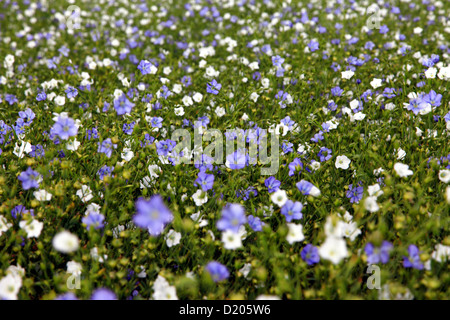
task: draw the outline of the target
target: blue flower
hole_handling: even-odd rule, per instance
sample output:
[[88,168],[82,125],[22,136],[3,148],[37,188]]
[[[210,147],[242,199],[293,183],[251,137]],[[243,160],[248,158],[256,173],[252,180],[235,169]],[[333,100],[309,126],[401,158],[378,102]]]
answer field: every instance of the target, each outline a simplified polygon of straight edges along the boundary
[[347,198],[349,198],[351,203],[359,203],[363,196],[363,187],[359,184],[355,188],[351,183],[349,186],[349,189],[346,194]]
[[311,244],[307,244],[302,250],[301,252],[301,256],[304,261],[307,262],[308,265],[312,265],[318,263],[320,260],[319,252],[317,247],[316,247]]
[[148,200],[141,198],[138,199],[135,204],[136,209],[136,213],[133,218],[133,222],[139,227],[148,229],[150,235],[155,236],[159,235],[163,232],[164,228],[168,223],[172,221],[174,216],[164,203],[162,197],[159,195],[154,195]]
[[113,144],[110,138],[107,139],[102,142],[103,143],[98,142],[98,148],[97,152],[101,153],[105,153],[108,158],[110,158],[112,154],[112,150],[117,148],[117,144]]
[[216,282],[222,281],[228,278],[230,274],[228,270],[225,266],[220,263],[216,261],[211,261],[205,266],[205,270],[209,273],[215,283]]
[[156,146],[158,155],[165,156],[167,156],[173,149],[176,145],[176,142],[169,139],[161,141],[160,141],[156,143]]
[[18,180],[22,182],[22,187],[25,191],[26,190],[33,188],[39,188],[39,186],[40,174],[29,167],[28,167],[26,171],[20,172],[22,173],[18,176]]
[[256,232],[262,231],[262,228],[264,224],[259,217],[254,217],[253,215],[249,215],[248,218],[248,223],[252,230]]
[[137,68],[141,71],[142,75],[144,75],[148,74],[152,72],[152,66],[154,69],[154,65],[150,62],[145,60],[141,60]]
[[235,151],[227,156],[226,159],[226,166],[231,169],[235,170],[236,169],[241,169],[245,167],[246,165],[246,159],[245,154],[242,153],[238,151]]
[[268,178],[264,181],[265,185],[268,189],[268,192],[271,193],[276,192],[279,188],[281,184],[281,182],[272,176]]
[[83,217],[82,222],[82,223],[86,224],[87,231],[88,230],[89,230],[91,226],[95,228],[93,229],[102,229],[104,226],[104,219],[105,219],[104,215],[96,212],[89,212],[87,216]]
[[66,94],[68,99],[76,97],[78,94],[78,92],[76,88],[69,86],[65,91]]
[[105,288],[99,288],[94,291],[91,297],[91,300],[117,300],[117,296],[116,295],[112,290]]
[[390,251],[392,250],[393,246],[390,242],[386,241],[383,241],[380,247],[375,247],[372,243],[368,243],[365,247],[364,250],[368,258],[367,261],[370,264],[376,264],[382,262],[380,263],[386,264],[389,260]]
[[242,205],[231,203],[233,204],[228,204],[223,208],[222,213],[221,219],[217,223],[217,228],[222,231],[228,230],[232,231],[236,233],[238,232],[240,227],[248,221],[245,215],[245,211]]
[[51,129],[51,132],[59,137],[60,139],[65,140],[69,139],[69,137],[74,136],[76,136],[78,132],[78,129],[76,125],[74,120],[68,117],[58,117],[58,118],[56,122]]
[[287,222],[291,222],[293,220],[297,220],[302,218],[302,212],[303,205],[299,202],[294,202],[291,200],[287,200],[283,207],[281,208],[281,212],[285,217]]
[[332,150],[324,147],[321,147],[319,152],[318,155],[320,159],[321,162],[327,161],[327,160],[331,159],[332,155]]
[[207,92],[216,95],[218,94],[222,86],[220,83],[219,83],[214,79],[209,83],[207,83]]
[[311,40],[308,44],[308,46],[311,52],[313,52],[319,49],[319,43],[317,41]]
[[150,122],[151,126],[155,128],[161,128],[162,126],[163,118],[159,117],[153,117]]
[[213,174],[208,174],[204,172],[200,172],[198,175],[198,177],[195,181],[194,185],[196,186],[200,186],[204,192],[205,191],[212,189],[214,182],[214,178],[215,178]]
[[122,115],[126,113],[130,113],[135,104],[130,102],[127,98],[125,94],[122,94],[122,96],[115,100],[114,101],[114,107],[117,113],[117,115]]
[[303,168],[303,164],[299,158],[296,158],[288,165],[289,171],[288,175],[291,176],[293,176],[297,170],[300,174]]
[[403,259],[403,264],[405,268],[412,268],[416,269],[421,270],[425,267],[424,266],[420,259],[420,252],[417,246],[413,245],[409,245],[408,250],[409,257],[404,256]]

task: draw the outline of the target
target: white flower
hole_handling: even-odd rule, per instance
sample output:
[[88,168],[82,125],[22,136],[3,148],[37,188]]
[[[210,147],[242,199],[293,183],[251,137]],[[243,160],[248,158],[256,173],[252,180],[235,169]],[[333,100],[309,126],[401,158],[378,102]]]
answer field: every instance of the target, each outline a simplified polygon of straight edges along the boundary
[[450,66],[446,67],[439,68],[441,69],[440,70],[437,76],[438,76],[439,79],[444,80],[450,80]]
[[396,163],[395,162],[394,169],[399,176],[402,177],[406,177],[413,174],[413,171],[409,170],[409,166],[405,164],[400,163]]
[[174,108],[174,111],[175,115],[179,116],[183,116],[185,113],[184,108],[181,106],[177,108]]
[[289,229],[286,239],[289,243],[290,244],[292,244],[296,242],[300,242],[304,240],[305,239],[304,235],[302,231],[303,230],[303,226],[300,224],[288,223],[287,225]]
[[379,176],[383,171],[384,173],[384,169],[381,167],[377,169],[374,169],[373,173],[375,176]]
[[74,261],[70,261],[66,263],[67,269],[67,273],[69,273],[76,276],[81,275],[82,267],[83,266],[79,263]]
[[336,168],[340,168],[345,170],[349,168],[349,165],[351,161],[347,156],[343,155],[341,156],[337,156],[335,166]]
[[385,110],[389,110],[391,111],[395,109],[395,104],[391,102],[386,104],[385,105]]
[[11,67],[14,63],[15,62],[15,58],[14,55],[9,54],[5,56],[4,63],[4,67],[7,68]]
[[417,27],[413,29],[414,34],[418,34],[422,33],[423,29],[421,27]]
[[41,201],[50,201],[52,198],[52,194],[46,191],[41,189],[42,190],[34,191],[33,194],[35,196],[36,200]]
[[379,197],[380,196],[384,193],[381,189],[381,188],[379,184],[374,184],[376,185],[372,185],[368,186],[368,190],[369,196]]
[[33,237],[38,238],[41,232],[43,227],[43,223],[36,220],[32,219],[28,221],[24,220],[20,221],[19,224],[20,228],[23,229],[27,232],[27,238],[29,238]]
[[137,273],[137,277],[140,278],[146,278],[147,276],[145,269],[145,268],[142,264],[140,267],[141,271],[138,275]]
[[29,153],[32,151],[32,147],[30,143],[25,141],[19,140],[21,143],[20,148],[17,143],[15,143],[15,147],[13,151],[13,154],[20,158],[22,158],[24,157],[24,153]]
[[192,97],[194,101],[198,103],[201,102],[201,101],[203,97],[203,95],[201,93],[197,92],[192,96],[194,97]]
[[449,205],[450,203],[450,186],[447,186],[446,191],[446,200]]
[[5,233],[11,226],[12,228],[12,223],[8,223],[6,218],[2,215],[0,215],[0,237],[4,231]]
[[439,262],[445,262],[450,260],[450,246],[446,246],[441,244],[437,244],[435,247],[435,251],[431,254],[431,257],[435,260]]
[[406,151],[401,148],[400,147],[397,151],[397,160],[403,160],[406,155]]
[[437,69],[433,67],[428,68],[425,72],[425,75],[427,79],[434,79],[436,77]]
[[153,300],[178,300],[177,294],[176,293],[176,289],[174,286],[170,286],[168,282],[165,278],[160,275],[159,274],[153,285],[153,288],[154,292],[152,296]]
[[278,135],[280,135],[285,136],[289,131],[289,127],[282,123],[280,123],[276,125],[275,129],[275,133]]
[[243,276],[248,279],[248,274],[250,273],[252,265],[250,264],[252,263],[245,263],[243,267],[240,269],[239,270],[240,274],[241,272]]
[[81,201],[85,203],[89,201],[93,198],[93,195],[91,190],[89,186],[85,185],[82,185],[82,188],[77,191],[76,194],[76,195],[80,197]]
[[376,212],[380,209],[379,208],[377,201],[377,198],[374,196],[370,196],[366,198],[364,202],[365,209],[371,212]]
[[370,83],[374,90],[375,89],[376,89],[382,85],[382,80],[377,78],[374,78]]
[[0,300],[17,300],[18,298],[17,296],[22,285],[22,279],[19,277],[15,276],[11,274],[9,274],[0,280]]
[[195,222],[198,223],[199,227],[203,227],[207,225],[208,225],[208,220],[204,219],[202,219],[203,215],[200,214],[200,211],[198,212],[191,215],[190,214],[190,218]]
[[341,72],[342,78],[345,79],[351,79],[354,74],[354,72],[350,70],[346,71]]
[[367,114],[365,114],[361,112],[358,112],[353,115],[352,115],[350,120],[353,122],[355,120],[360,121],[364,119],[366,115]]
[[287,196],[287,194],[285,190],[278,189],[276,192],[272,193],[271,197],[271,201],[276,204],[280,207],[284,206],[284,205],[288,199]]
[[259,96],[260,95],[255,92],[254,92],[250,95],[250,99],[254,102],[256,103],[259,97]]
[[56,96],[54,99],[55,104],[59,105],[57,106],[61,106],[65,105],[65,97],[63,96]]
[[98,248],[97,247],[93,247],[90,251],[90,254],[92,258],[93,259],[101,263],[102,263],[106,260],[107,260],[108,257],[105,253],[103,256],[99,256],[98,252]]
[[348,256],[348,253],[345,240],[341,238],[331,237],[327,237],[324,243],[320,247],[318,251],[321,258],[330,261],[334,264],[338,264],[340,261]]
[[256,61],[251,63],[247,66],[252,70],[256,70],[259,69],[259,65],[258,62],[257,63]]
[[215,112],[218,117],[222,117],[226,113],[224,108],[222,107],[216,107]]
[[420,128],[416,127],[416,135],[419,137],[421,137],[423,133],[423,132]]
[[350,109],[352,109],[353,110],[358,108],[359,106],[359,100],[355,99],[351,101],[349,105],[350,105]]
[[167,246],[170,247],[174,246],[180,243],[181,237],[181,233],[174,231],[176,230],[171,229],[166,235],[165,238]]
[[203,190],[199,189],[192,195],[192,198],[197,206],[201,206],[202,205],[208,201],[207,193],[202,191]]
[[443,169],[439,171],[439,180],[445,183],[449,183],[450,181],[450,170],[448,169]]
[[182,100],[183,104],[186,106],[191,106],[193,105],[193,101],[191,97],[189,96],[184,96]]
[[315,171],[319,169],[321,165],[320,162],[313,160],[311,163],[311,168]]
[[339,220],[335,220],[330,216],[328,216],[324,227],[325,234],[327,237],[331,237],[340,238],[344,236],[345,223],[343,221]]
[[66,145],[67,150],[74,151],[76,151],[79,147],[81,144],[76,138],[72,141],[71,139]]
[[270,295],[260,294],[262,295],[257,296],[255,300],[281,300],[278,296]]
[[132,148],[124,148],[122,153],[121,154],[121,158],[126,161],[128,162],[129,161],[134,157],[134,152],[130,149]]
[[78,250],[79,246],[79,240],[77,236],[65,230],[64,230],[55,235],[52,241],[53,247],[58,251],[64,253],[70,253],[75,251]]
[[85,213],[87,215],[89,213],[100,213],[101,206],[95,203],[90,203],[92,204],[87,205]]
[[355,222],[348,222],[343,224],[343,236],[347,238],[350,238],[351,241],[354,241],[357,236],[361,234],[361,230],[358,228],[357,227],[357,223]]
[[242,247],[242,240],[240,234],[229,230],[225,230],[227,231],[222,232],[222,241],[224,244],[224,248],[227,249],[234,250]]

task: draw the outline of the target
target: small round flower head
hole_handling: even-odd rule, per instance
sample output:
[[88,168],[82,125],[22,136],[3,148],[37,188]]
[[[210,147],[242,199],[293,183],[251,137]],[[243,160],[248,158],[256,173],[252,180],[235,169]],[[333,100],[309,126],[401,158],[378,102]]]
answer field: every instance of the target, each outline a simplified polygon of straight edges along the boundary
[[217,223],[217,228],[222,231],[229,230],[238,233],[240,226],[247,222],[247,219],[245,215],[245,211],[242,205],[238,204],[232,204],[228,204],[223,208],[222,213],[221,219]]
[[116,295],[112,290],[105,288],[100,288],[98,289],[97,289],[92,293],[91,300],[117,300],[117,296]]
[[319,252],[317,247],[316,247],[311,244],[307,244],[302,250],[301,252],[301,256],[304,261],[307,262],[308,265],[312,265],[318,263],[320,260]]
[[58,136],[60,139],[65,140],[69,139],[69,137],[74,136],[76,136],[78,132],[78,128],[76,125],[74,120],[68,117],[58,117],[57,121],[51,129],[51,132]]
[[41,178],[40,174],[29,167],[28,167],[26,171],[24,171],[18,176],[18,180],[22,182],[22,187],[25,191],[26,190],[33,188],[39,188],[39,182]]
[[302,218],[302,213],[301,213],[303,206],[300,202],[294,202],[291,200],[287,200],[285,204],[281,209],[281,213],[285,216],[287,222],[291,222],[293,220],[297,220]]
[[70,253],[75,251],[78,250],[79,246],[79,240],[77,236],[65,230],[55,235],[52,241],[53,247],[58,251],[64,253]]
[[284,206],[287,200],[288,200],[286,191],[284,190],[278,189],[276,192],[272,193],[271,197],[271,201],[276,204],[280,207]]
[[141,198],[137,200],[135,205],[136,209],[136,213],[133,218],[133,222],[139,227],[148,229],[150,235],[155,236],[159,235],[163,232],[165,225],[173,220],[173,215],[171,211],[167,208],[163,201],[162,197],[159,195],[154,195],[148,200]]
[[68,293],[62,294],[60,295],[55,298],[54,300],[78,300],[78,299],[75,294],[71,292],[66,292]]
[[205,270],[209,273],[215,283],[216,282],[222,281],[228,278],[230,274],[228,270],[225,266],[220,263],[216,261],[211,261],[206,265]]
[[380,263],[386,264],[389,260],[390,251],[392,250],[393,246],[390,242],[386,241],[383,241],[380,247],[375,247],[372,243],[368,243],[365,247],[364,250],[367,256],[367,262],[370,264],[376,264],[382,262]]
[[102,229],[104,226],[104,219],[105,219],[104,215],[101,214],[96,212],[89,212],[89,214],[82,219],[82,223],[86,224],[86,227],[89,231],[90,227],[93,227],[95,229]]

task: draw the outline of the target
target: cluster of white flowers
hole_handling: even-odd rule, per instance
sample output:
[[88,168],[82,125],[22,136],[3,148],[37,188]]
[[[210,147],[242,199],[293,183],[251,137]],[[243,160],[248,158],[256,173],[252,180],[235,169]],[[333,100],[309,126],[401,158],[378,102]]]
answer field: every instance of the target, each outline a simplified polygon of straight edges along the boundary
[[178,299],[175,286],[170,286],[169,282],[162,276],[160,275],[159,274],[153,285],[153,292],[154,290],[152,297],[154,300],[178,300]]

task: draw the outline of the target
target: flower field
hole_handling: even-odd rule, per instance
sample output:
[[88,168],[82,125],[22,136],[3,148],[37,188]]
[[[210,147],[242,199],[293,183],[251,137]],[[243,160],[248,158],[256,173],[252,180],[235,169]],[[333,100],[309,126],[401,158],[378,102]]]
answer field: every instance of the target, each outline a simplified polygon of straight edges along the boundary
[[127,0],[37,0],[0,1],[0,300],[140,300],[185,299],[189,300],[320,299],[450,299],[450,4],[444,0],[357,1],[353,0],[175,0],[153,1]]

